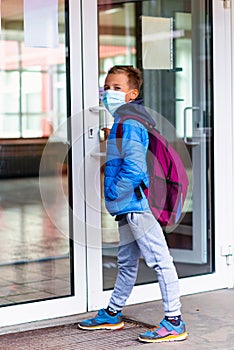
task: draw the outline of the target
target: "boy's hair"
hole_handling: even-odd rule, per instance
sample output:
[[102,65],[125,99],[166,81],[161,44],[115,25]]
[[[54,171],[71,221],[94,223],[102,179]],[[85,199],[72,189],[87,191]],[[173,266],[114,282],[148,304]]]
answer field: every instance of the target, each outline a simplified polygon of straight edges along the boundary
[[109,69],[108,73],[106,74],[126,74],[128,78],[128,83],[130,88],[134,89],[140,90],[142,83],[142,75],[140,70],[131,66],[124,66],[116,65]]

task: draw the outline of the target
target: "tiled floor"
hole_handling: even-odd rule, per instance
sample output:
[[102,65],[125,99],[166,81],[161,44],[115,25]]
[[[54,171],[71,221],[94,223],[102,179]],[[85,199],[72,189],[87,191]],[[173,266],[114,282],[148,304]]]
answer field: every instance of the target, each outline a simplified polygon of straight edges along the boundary
[[[5,305],[33,300],[38,300],[67,295],[71,295],[70,282],[69,242],[68,219],[65,213],[68,205],[66,201],[58,200],[59,191],[57,191],[58,183],[58,178],[54,177],[45,177],[41,179],[40,187],[38,178],[16,179],[1,180],[0,195],[1,215],[0,240],[0,305]],[[41,200],[41,194],[44,195],[44,203]],[[66,188],[66,179],[64,179],[64,188]]]
[[69,259],[67,258],[55,259],[47,261],[33,262],[4,266],[0,266],[0,304],[4,305],[35,300],[46,299],[61,296],[70,295],[70,286]]

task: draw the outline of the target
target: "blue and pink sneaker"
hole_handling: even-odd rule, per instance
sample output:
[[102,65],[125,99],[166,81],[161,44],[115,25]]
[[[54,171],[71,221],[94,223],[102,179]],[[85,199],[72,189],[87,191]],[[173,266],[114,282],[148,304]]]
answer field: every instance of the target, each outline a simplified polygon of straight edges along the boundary
[[138,338],[140,341],[145,342],[151,343],[156,342],[167,342],[180,341],[184,340],[188,337],[188,333],[186,332],[185,323],[181,320],[179,325],[177,326],[176,326],[169,322],[165,319],[163,319],[160,323],[160,324],[156,326],[152,329],[146,332],[141,334]]
[[120,329],[124,327],[124,323],[122,320],[122,312],[118,312],[115,316],[111,316],[104,310],[106,309],[100,309],[102,310],[99,310],[97,315],[93,318],[88,319],[84,320],[79,323],[78,324],[78,328],[85,330],[102,330],[100,329],[115,330]]

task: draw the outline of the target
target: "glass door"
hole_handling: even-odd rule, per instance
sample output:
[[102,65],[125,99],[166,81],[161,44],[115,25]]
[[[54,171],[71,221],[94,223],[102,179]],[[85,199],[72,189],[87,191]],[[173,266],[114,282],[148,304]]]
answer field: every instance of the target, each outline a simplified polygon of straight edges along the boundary
[[[117,1],[103,0],[95,1],[83,2],[84,26],[83,30],[84,66],[84,87],[86,95],[84,109],[86,159],[85,163],[88,267],[95,263],[95,272],[88,270],[88,294],[89,308],[94,309],[103,305],[103,301],[108,301],[117,273],[118,232],[116,223],[105,210],[103,198],[103,171],[105,164],[105,144],[102,137],[102,127],[111,127],[111,118],[101,104],[101,97],[105,76],[109,68],[114,65],[132,65],[142,70],[144,81],[142,92],[145,104],[156,120],[158,128],[176,148],[183,158],[190,181],[189,191],[180,224],[165,233],[180,278],[189,276],[192,287],[191,278],[198,281],[201,275],[211,276],[215,270],[214,259],[214,206],[213,175],[214,171],[213,156],[214,132],[213,85],[213,44],[212,1]],[[150,300],[160,297],[156,276],[141,259],[136,285],[128,303]],[[184,278],[183,280],[184,290],[190,290]],[[215,7],[215,12],[223,9]]]
[[[212,88],[211,71],[212,63],[210,59],[211,41],[211,5],[204,2],[187,2],[186,6],[181,2],[130,2],[119,5],[113,4],[111,10],[109,4],[101,0],[99,8],[100,76],[101,85],[108,66],[116,64],[132,64],[142,69],[144,80],[144,85],[142,93],[146,106],[150,108],[156,119],[158,128],[169,140],[174,137],[173,145],[180,150],[185,161],[190,179],[190,190],[184,209],[184,218],[172,234],[167,235],[175,261],[182,263],[191,262],[198,264],[204,264],[208,262],[208,246],[211,242],[207,240],[207,231],[212,228],[207,226],[207,212],[212,213],[208,208],[207,197],[206,171],[208,166],[210,170],[212,166],[210,152],[212,137],[211,115],[212,111]],[[155,38],[148,40],[149,36],[155,35]],[[200,189],[193,192],[193,188]],[[110,29],[106,30],[107,23]],[[164,49],[167,44],[168,50]]]
[[[1,218],[0,237],[1,254],[0,259],[0,327],[62,316],[85,310],[86,299],[85,272],[80,268],[79,277],[74,277],[78,270],[74,263],[79,252],[80,266],[85,267],[84,248],[79,245],[84,233],[84,218],[79,220],[73,217],[73,211],[77,213],[77,203],[72,196],[72,187],[71,126],[71,113],[77,113],[77,95],[75,101],[70,93],[74,91],[74,84],[70,77],[70,66],[77,73],[79,59],[80,51],[74,59],[73,50],[70,54],[70,44],[75,33],[77,42],[77,27],[74,31],[74,19],[69,19],[69,9],[68,2],[63,0],[48,3],[36,1],[19,2],[15,0],[1,1],[1,23],[0,100],[0,214]],[[71,4],[70,10],[76,13],[75,23],[79,26],[80,9]],[[83,155],[81,141],[75,143],[79,149],[79,154],[74,150],[77,159]],[[79,202],[79,218],[83,215],[82,206]],[[76,235],[79,224],[79,241]],[[48,25],[51,31],[44,33]],[[70,43],[69,40],[69,24],[70,26]],[[77,297],[79,288],[79,300]]]

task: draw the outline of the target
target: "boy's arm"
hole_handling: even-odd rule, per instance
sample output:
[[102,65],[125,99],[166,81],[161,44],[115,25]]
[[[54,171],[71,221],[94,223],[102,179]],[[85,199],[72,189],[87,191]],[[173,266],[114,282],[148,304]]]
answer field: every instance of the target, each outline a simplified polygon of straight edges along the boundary
[[109,197],[113,200],[129,194],[129,195],[134,193],[134,189],[139,186],[142,181],[147,182],[147,172],[146,155],[148,147],[148,133],[146,129],[139,123],[135,121],[129,120],[123,124],[122,143],[122,163],[119,171],[112,183],[113,186],[110,187],[108,193]]

